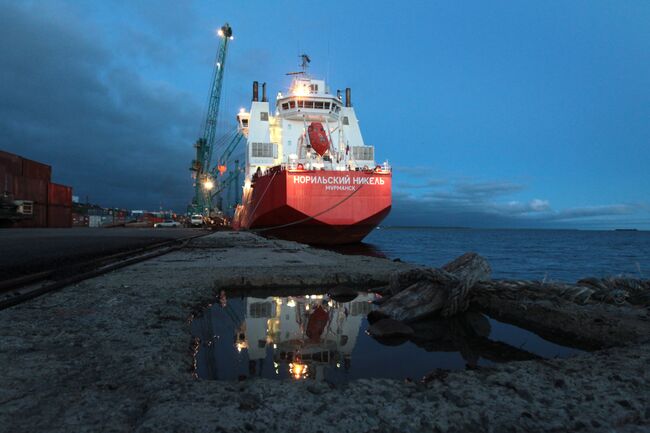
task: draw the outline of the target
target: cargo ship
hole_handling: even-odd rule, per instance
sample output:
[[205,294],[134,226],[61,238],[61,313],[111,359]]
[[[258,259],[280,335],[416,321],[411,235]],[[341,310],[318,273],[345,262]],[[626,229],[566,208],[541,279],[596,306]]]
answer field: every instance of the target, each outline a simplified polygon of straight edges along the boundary
[[311,244],[343,244],[359,242],[387,216],[391,208],[391,191],[392,171],[387,162],[376,164],[374,147],[364,143],[352,102],[350,88],[345,88],[345,101],[340,90],[332,95],[324,80],[314,79],[307,73],[308,57],[303,55],[302,71],[290,73],[293,77],[288,93],[278,92],[274,108],[268,101],[265,82],[261,85],[263,95],[259,98],[259,82],[253,82],[253,95],[250,110],[241,109],[237,116],[240,131],[246,139],[243,192],[240,204],[236,207],[232,222],[234,230],[247,229],[269,236]]

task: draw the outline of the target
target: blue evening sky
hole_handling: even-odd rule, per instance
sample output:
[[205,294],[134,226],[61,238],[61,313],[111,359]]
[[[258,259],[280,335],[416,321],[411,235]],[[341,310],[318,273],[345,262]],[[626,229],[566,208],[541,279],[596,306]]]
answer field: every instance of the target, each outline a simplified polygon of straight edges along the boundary
[[0,1],[0,48],[3,59],[0,110],[0,149],[52,163],[55,179],[73,186],[77,194],[108,206],[184,209],[192,194],[188,167],[193,155],[192,143],[199,135],[217,43],[215,29],[229,21],[236,36],[229,49],[221,127],[233,128],[235,111],[249,104],[252,80],[267,81],[270,95],[286,89],[290,80],[284,73],[297,69],[299,52],[310,54],[312,75],[327,78],[332,89],[350,87],[366,143],[376,145],[376,156],[394,166],[394,205],[388,224],[491,227],[650,228],[650,1],[461,1],[383,2],[334,0],[326,2],[270,1],[181,2],[175,1]]

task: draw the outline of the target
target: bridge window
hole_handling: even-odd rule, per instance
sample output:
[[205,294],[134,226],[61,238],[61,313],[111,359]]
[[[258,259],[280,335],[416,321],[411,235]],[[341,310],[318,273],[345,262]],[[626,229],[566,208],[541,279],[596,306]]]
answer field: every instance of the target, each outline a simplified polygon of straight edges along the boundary
[[359,160],[367,161],[368,160],[374,160],[374,146],[352,146],[352,154],[354,159]]
[[319,101],[314,103],[314,108],[317,109],[323,109],[323,102],[321,101]]
[[314,94],[318,92],[318,85],[316,84],[311,84],[310,87],[310,93]]
[[287,110],[289,107],[288,103],[283,103],[282,105],[282,109],[285,110]]
[[330,104],[329,102],[325,102],[324,104],[324,108],[327,110],[331,109],[330,108]]
[[300,100],[296,102],[298,103],[297,104],[298,108],[304,108],[304,101]]
[[312,101],[305,101],[304,106],[305,104],[305,108],[314,108],[314,102]]
[[275,158],[276,151],[276,147],[273,143],[253,142],[251,145],[252,157],[269,158]]
[[295,100],[294,102],[293,100],[289,102],[289,107],[293,109],[293,107],[294,109],[296,105],[295,104]]
[[253,318],[263,318],[272,316],[272,304],[269,302],[259,302],[250,304],[249,309],[249,316]]

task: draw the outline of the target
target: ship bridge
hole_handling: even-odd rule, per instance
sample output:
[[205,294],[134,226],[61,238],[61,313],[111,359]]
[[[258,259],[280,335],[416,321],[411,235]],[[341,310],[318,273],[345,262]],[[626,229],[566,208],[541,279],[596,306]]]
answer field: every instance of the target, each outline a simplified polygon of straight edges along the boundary
[[280,116],[289,120],[303,120],[322,119],[334,122],[338,121],[340,111],[343,105],[340,94],[336,96],[327,93],[324,80],[316,80],[305,78],[294,79],[288,95],[284,96],[279,92],[276,107]]

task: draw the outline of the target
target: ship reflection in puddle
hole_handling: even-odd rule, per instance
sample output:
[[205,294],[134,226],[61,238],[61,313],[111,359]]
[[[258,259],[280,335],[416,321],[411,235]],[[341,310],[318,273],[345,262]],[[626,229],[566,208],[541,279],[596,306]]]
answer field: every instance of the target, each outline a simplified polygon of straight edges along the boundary
[[400,379],[410,378],[419,379],[436,368],[449,369],[475,368],[493,363],[549,357],[565,357],[580,351],[551,343],[528,331],[492,320],[479,313],[469,312],[450,319],[432,319],[411,324],[416,334],[408,341],[376,341],[365,332],[368,327],[366,316],[374,307],[375,293],[360,293],[353,299],[331,298],[326,295],[227,298],[222,291],[219,301],[192,323],[192,334],[201,341],[196,357],[197,373],[201,379],[240,380],[252,377],[301,380],[309,379],[340,383],[359,378],[381,377]]

